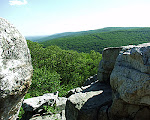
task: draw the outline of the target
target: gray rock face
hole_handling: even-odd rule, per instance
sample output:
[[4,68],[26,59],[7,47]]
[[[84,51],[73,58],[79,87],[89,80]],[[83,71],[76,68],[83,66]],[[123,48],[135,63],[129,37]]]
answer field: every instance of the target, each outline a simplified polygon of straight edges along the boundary
[[[66,119],[69,120],[97,120],[99,117],[99,111],[102,107],[106,106],[107,108],[112,103],[111,90],[109,86],[107,85],[100,85],[102,84],[98,82],[96,85],[95,83],[96,89],[98,85],[99,86],[99,90],[95,90],[94,92],[94,85],[91,86],[93,87],[88,87],[87,90],[82,91],[84,92],[76,93],[74,94],[69,97],[66,103],[66,107],[65,111]],[[101,120],[101,118],[99,119]]]
[[[69,91],[67,95],[68,99],[64,98],[59,98],[61,99],[56,100],[56,106],[63,108],[63,110],[65,106],[65,114],[66,118],[61,116],[61,114],[56,114],[55,118],[52,116],[54,115],[49,116],[37,117],[34,118],[41,119],[59,119],[66,120],[64,119],[71,120],[150,120],[150,43],[146,44],[142,44],[137,46],[132,45],[115,48],[110,48],[104,49],[103,54],[103,58],[100,64],[99,74],[99,80],[97,80],[97,76],[89,78],[81,88],[76,88]],[[60,106],[59,104],[60,101]]]
[[45,115],[46,116],[37,116],[30,119],[28,120],[66,120],[65,115],[65,111],[63,110],[61,114]]
[[148,44],[143,44],[136,46],[124,48],[120,53],[116,60],[116,63],[110,77],[110,83],[113,90],[113,103],[111,107],[111,114],[117,118],[117,117],[122,118],[126,118],[131,119],[135,118],[135,116],[139,116],[142,115],[140,118],[136,117],[138,119],[149,118],[145,120],[150,119],[150,117],[145,114],[145,113],[141,111],[142,107],[148,114],[150,111],[150,109],[146,109],[149,108],[150,104],[150,43],[146,43]]
[[64,109],[65,110],[67,98],[63,97],[58,97],[58,99],[56,99],[56,105],[57,113],[61,113]]
[[53,105],[56,101],[58,97],[58,92],[54,94],[53,93],[49,93],[45,94],[42,96],[35,97],[26,99],[23,101],[23,106],[22,104],[23,109],[27,112],[32,112],[37,110],[38,109],[42,109],[44,108],[41,106],[45,105],[53,106]]
[[78,87],[73,89],[67,92],[69,93],[66,95],[67,98],[71,96],[73,94],[79,93],[82,92],[97,91],[99,91],[101,89],[102,85],[101,83],[101,85],[97,82],[99,82],[97,79],[97,74],[93,76],[92,76],[86,80],[84,84],[82,84],[84,85],[80,87],[82,88]]
[[[150,43],[143,44],[136,46],[132,45],[115,48],[108,48],[104,49],[102,61],[101,60],[98,75],[98,81],[93,82],[87,82],[86,86],[81,87],[82,91],[78,92],[80,93],[74,92],[68,99],[66,105],[66,119],[69,120],[144,120],[149,120],[150,118],[150,61]],[[111,90],[113,91],[113,96],[112,94],[113,99],[111,99]],[[100,90],[104,91],[101,93],[97,93],[101,91]],[[108,87],[110,83],[111,87]]]
[[6,19],[0,18],[0,119],[3,120],[14,120],[17,118],[20,107],[21,107],[22,101],[31,83],[32,70],[31,59],[30,53],[25,39],[14,26],[10,24]]
[[126,102],[131,104],[144,105],[150,105],[150,43],[148,44],[143,44],[143,46],[137,46],[126,51],[127,50],[122,51],[121,55],[120,53],[116,61],[116,63],[111,75],[111,79],[110,81],[112,88],[113,89],[119,93],[120,98],[124,100]]
[[[45,94],[42,96],[35,97],[27,99],[26,98],[23,102],[23,105],[22,106],[25,112],[25,113],[22,118],[24,120],[56,120],[54,119],[61,120],[66,120],[65,115],[65,109],[67,98],[63,97],[58,97],[58,92],[54,93],[49,93]],[[56,109],[54,110],[56,111],[46,111],[44,108],[44,106],[50,106]]]
[[103,50],[102,59],[99,65],[97,77],[100,82],[104,82],[108,84],[110,83],[110,75],[114,67],[116,60],[116,59],[119,54],[119,53],[122,49],[122,47],[109,47],[111,48],[106,48]]

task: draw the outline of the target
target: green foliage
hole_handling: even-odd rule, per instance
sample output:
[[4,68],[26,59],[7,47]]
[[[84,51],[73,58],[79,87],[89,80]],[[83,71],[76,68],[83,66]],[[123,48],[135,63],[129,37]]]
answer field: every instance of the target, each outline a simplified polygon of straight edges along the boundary
[[[45,93],[49,93],[59,91],[59,96],[65,96],[69,90],[82,85],[85,80],[92,75],[97,74],[98,65],[102,57],[100,53],[102,52],[103,48],[108,47],[113,47],[126,45],[131,44],[139,44],[145,42],[150,42],[150,28],[136,28],[138,29],[132,28],[105,28],[100,30],[85,32],[71,33],[67,33],[61,34],[58,36],[53,35],[53,38],[58,38],[46,41],[41,44],[27,40],[28,46],[30,50],[32,60],[32,64],[34,69],[33,74],[31,87],[30,88],[25,96],[25,99],[30,98],[36,96],[42,95]],[[49,106],[44,106],[45,111],[49,112],[56,113],[56,108]],[[22,106],[19,113],[19,120],[24,113]],[[68,34],[70,37],[64,37]],[[47,40],[48,38],[44,39]]]
[[59,111],[59,108],[56,107],[56,104],[52,105],[54,106],[44,105],[43,107],[45,111],[49,113],[49,112],[53,114],[54,114],[58,113],[56,112]]
[[26,93],[25,97],[23,98],[26,99],[31,98],[33,97],[29,94],[31,93]]
[[70,36],[68,37],[73,37],[78,36],[91,34],[95,33],[108,32],[114,31],[125,30],[142,30],[142,32],[144,28],[144,32],[147,28],[143,27],[107,27],[105,28],[93,30],[84,31],[76,32],[67,32],[61,33],[50,35],[36,36],[26,36],[26,39],[28,39],[34,42],[40,42],[38,43],[43,42],[50,40],[59,38],[63,38],[64,36],[64,38]]
[[22,116],[25,112],[21,106],[19,113],[18,118],[19,116],[19,120],[23,117]]
[[39,96],[44,94],[42,93],[51,93],[56,91],[59,90],[60,86],[60,75],[56,72],[52,72],[52,73],[48,70],[45,68],[35,68],[33,74],[32,80],[32,84],[29,90],[30,96]]
[[66,95],[67,91],[71,89],[82,85],[85,80],[92,75],[96,74],[97,73],[97,69],[99,62],[101,59],[101,54],[93,50],[89,53],[78,53],[77,51],[69,50],[63,50],[57,46],[49,46],[45,48],[40,44],[35,42],[27,41],[30,51],[32,59],[32,64],[34,69],[31,86],[25,98],[29,98],[35,96],[43,95],[45,93],[49,93],[59,91],[59,95],[62,96]]
[[45,47],[52,45],[56,45],[63,49],[70,50],[75,50],[79,52],[85,52],[90,53],[91,50],[96,50],[94,51],[102,53],[102,50],[106,47],[114,47],[123,46],[131,44],[135,44],[135,45],[146,42],[150,42],[150,28],[136,28],[132,29],[128,28],[111,28],[107,29],[104,29],[91,32],[93,31],[88,32],[91,34],[84,34],[84,33],[72,36],[64,37],[59,38],[55,39],[48,40],[44,42],[41,42],[44,46]]

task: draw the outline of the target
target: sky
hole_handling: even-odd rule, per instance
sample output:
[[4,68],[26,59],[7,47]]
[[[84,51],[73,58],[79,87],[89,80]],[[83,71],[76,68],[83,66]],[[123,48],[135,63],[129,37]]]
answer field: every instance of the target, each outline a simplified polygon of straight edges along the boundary
[[7,19],[10,22],[25,36],[44,35],[48,35],[65,32],[71,32],[91,30],[98,29],[106,27],[150,27],[150,14],[149,16],[150,8],[150,0],[0,0],[0,17]]

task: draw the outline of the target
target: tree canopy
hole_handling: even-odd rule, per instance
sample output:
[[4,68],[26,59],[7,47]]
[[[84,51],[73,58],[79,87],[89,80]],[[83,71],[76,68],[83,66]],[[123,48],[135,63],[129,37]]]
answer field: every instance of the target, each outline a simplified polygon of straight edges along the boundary
[[91,50],[102,53],[102,50],[107,47],[114,47],[123,46],[127,45],[132,44],[136,45],[139,44],[146,42],[150,42],[150,28],[145,28],[129,29],[113,31],[116,29],[114,28],[109,30],[109,28],[105,33],[103,29],[103,32],[95,32],[88,34],[80,34],[73,36],[63,37],[55,39],[48,40],[44,42],[39,42],[41,43],[46,47],[52,45],[56,45],[63,49],[70,50],[75,50],[79,52],[83,52],[90,53]]
[[84,52],[78,53],[77,51],[69,50],[63,50],[57,46],[49,46],[45,48],[41,44],[34,42],[28,40],[27,42],[30,50],[32,60],[32,64],[34,69],[32,81],[32,84],[27,94],[26,93],[26,98],[36,96],[43,95],[44,93],[53,92],[59,91],[61,96],[65,95],[67,91],[71,89],[82,85],[85,80],[89,77],[97,73],[98,65],[101,59],[101,54],[92,50],[88,53],[82,53]]

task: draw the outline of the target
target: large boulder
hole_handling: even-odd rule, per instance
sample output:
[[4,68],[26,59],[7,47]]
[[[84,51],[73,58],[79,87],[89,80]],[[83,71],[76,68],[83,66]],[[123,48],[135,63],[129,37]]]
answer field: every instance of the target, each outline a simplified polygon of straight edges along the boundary
[[42,96],[34,97],[26,99],[23,101],[23,106],[22,104],[23,109],[27,112],[32,112],[37,110],[37,113],[39,109],[44,109],[43,106],[43,105],[47,105],[52,106],[54,105],[58,97],[58,92],[54,93],[49,93],[45,94]]
[[96,91],[100,90],[103,85],[98,83],[100,82],[97,80],[97,74],[93,76],[92,76],[87,79],[83,85],[83,86],[72,89],[69,91],[68,90],[68,94],[66,96],[67,98],[71,96],[73,94],[83,92]]
[[116,61],[117,58],[120,53],[120,52],[128,50],[136,46],[134,45],[129,45],[129,46],[113,47],[104,48],[102,55],[102,59],[99,64],[97,76],[97,79],[101,82],[108,84],[110,84],[110,76],[112,72],[112,71],[114,68]]
[[23,99],[31,83],[32,70],[31,59],[30,53],[25,39],[15,27],[6,20],[2,18],[0,18],[0,119],[3,120],[14,120],[17,118]]
[[108,47],[110,48],[105,48],[103,51],[102,55],[102,59],[99,64],[98,72],[97,77],[100,82],[103,82],[109,84],[110,82],[110,75],[114,67],[116,60],[116,59],[119,54],[119,53],[122,49],[122,47]]
[[[94,85],[91,87],[89,87],[83,91],[79,93],[76,93],[70,96],[67,101],[66,103],[66,107],[65,111],[66,119],[69,120],[95,120],[99,118],[99,110],[103,107],[105,106],[106,108],[107,109],[110,105],[112,102],[111,90],[109,85],[99,85],[102,84],[98,82],[95,86],[96,89],[98,85],[100,90],[94,89]],[[102,118],[98,119],[101,120],[101,119]]]
[[110,81],[112,89],[118,92],[121,99],[122,99],[126,102],[131,104],[144,105],[150,105],[150,42],[149,44],[145,44],[138,46],[137,46],[126,51],[124,50],[117,58],[116,63],[111,75],[111,79]]
[[113,90],[113,103],[111,109],[111,111],[112,115],[121,118],[119,119],[124,118],[132,119],[136,117],[134,116],[139,116],[143,114],[144,115],[140,117],[143,118],[149,118],[145,120],[150,119],[150,117],[146,116],[144,112],[146,111],[146,113],[150,113],[150,108],[149,110],[150,104],[150,43],[146,43],[137,46],[129,47],[122,49],[116,60],[116,63],[110,77],[110,83]]
[[[146,43],[137,46],[133,45],[112,48],[108,48],[104,49],[102,61],[101,60],[98,75],[98,80],[87,80],[86,84],[80,88],[72,90],[72,95],[68,99],[66,105],[66,119],[69,120],[150,120],[150,43]],[[110,92],[113,91],[113,94]]]
[[44,106],[53,106],[56,102],[56,101],[58,98],[58,92],[55,93],[49,93],[45,94],[42,96],[34,97],[26,99],[23,101],[23,105],[22,106],[25,112],[22,119],[24,120],[29,119],[34,116],[39,115],[41,115],[47,111],[45,110]]
[[[61,114],[55,114],[49,115],[37,116],[33,117],[30,119],[28,120],[66,120],[65,115],[65,110],[63,110]],[[26,119],[25,118],[25,120],[26,120]]]
[[[30,120],[28,119],[33,120],[55,120],[55,119],[59,120],[63,120],[67,119],[65,117],[65,109],[67,98],[63,97],[58,97],[58,92],[54,92],[56,93],[49,93],[45,94],[42,96],[35,97],[26,99],[23,101],[23,105],[22,106],[25,112],[23,116],[22,115],[22,120]],[[46,111],[45,107],[49,108]]]

